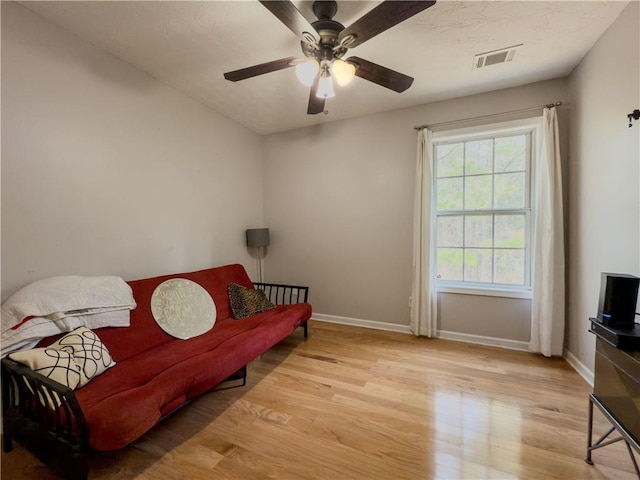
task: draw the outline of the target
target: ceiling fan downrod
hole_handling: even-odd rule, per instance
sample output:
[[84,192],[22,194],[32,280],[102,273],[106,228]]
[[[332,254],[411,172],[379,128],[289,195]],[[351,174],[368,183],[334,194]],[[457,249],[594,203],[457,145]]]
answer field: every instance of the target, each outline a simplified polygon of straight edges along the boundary
[[319,42],[310,44],[303,41],[301,43],[303,53],[308,57],[315,58],[320,62],[325,61],[331,61],[335,58],[340,58],[347,52],[347,47],[339,39],[339,34],[346,28],[342,24],[332,19],[337,12],[338,7],[336,2],[332,0],[330,1],[318,0],[313,3],[313,11],[318,19],[311,24],[320,37]]

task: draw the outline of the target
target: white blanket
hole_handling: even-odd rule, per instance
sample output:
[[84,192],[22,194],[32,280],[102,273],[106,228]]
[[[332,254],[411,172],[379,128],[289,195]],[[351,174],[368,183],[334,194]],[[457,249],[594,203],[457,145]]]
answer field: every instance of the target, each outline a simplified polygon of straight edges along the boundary
[[14,351],[34,346],[41,338],[70,331],[80,326],[85,326],[90,329],[112,326],[130,326],[130,311],[136,307],[130,286],[120,277],[110,276],[96,277],[65,276],[43,279],[28,285],[17,292],[4,302],[1,307],[1,346],[0,357]]

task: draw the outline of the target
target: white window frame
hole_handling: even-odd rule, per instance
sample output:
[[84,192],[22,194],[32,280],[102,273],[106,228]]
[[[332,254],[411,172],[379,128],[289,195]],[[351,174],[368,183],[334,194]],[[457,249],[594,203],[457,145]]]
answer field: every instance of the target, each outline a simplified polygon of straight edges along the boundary
[[[527,231],[525,238],[525,285],[513,285],[445,280],[436,279],[437,291],[445,293],[454,293],[517,298],[532,298],[532,267],[533,263],[532,252],[534,233],[534,216],[535,168],[539,151],[539,140],[541,136],[542,121],[540,117],[532,118],[489,124],[443,131],[434,132],[432,137],[433,149],[433,181],[434,199],[437,199],[437,162],[436,151],[437,145],[451,143],[484,139],[503,135],[530,134],[530,154],[527,159],[525,187],[525,209],[517,209],[518,212],[525,211],[525,227]],[[437,201],[433,201],[434,234],[437,235]],[[485,209],[477,212],[490,214],[499,213],[508,213],[513,210]],[[463,215],[476,212],[462,210],[454,213]]]

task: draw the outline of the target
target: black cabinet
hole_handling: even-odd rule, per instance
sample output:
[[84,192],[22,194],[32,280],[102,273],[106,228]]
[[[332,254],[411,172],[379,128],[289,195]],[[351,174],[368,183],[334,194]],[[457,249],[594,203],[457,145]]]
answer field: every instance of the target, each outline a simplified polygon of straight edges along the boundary
[[[619,440],[625,441],[639,479],[640,473],[632,449],[640,452],[640,348],[636,348],[640,333],[633,330],[624,330],[618,331],[604,326],[595,319],[591,319],[591,330],[596,336],[596,349],[593,393],[590,397],[589,412],[589,434],[586,462],[591,463],[591,451]],[[592,444],[592,425],[594,404],[612,424],[611,429],[596,442]],[[615,429],[621,436],[614,440],[604,441]]]

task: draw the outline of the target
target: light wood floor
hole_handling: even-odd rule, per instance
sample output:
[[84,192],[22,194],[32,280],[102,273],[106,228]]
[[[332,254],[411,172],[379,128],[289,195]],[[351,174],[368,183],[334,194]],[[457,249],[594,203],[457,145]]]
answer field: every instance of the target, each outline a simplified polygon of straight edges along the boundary
[[[625,447],[620,443],[593,452],[594,467],[584,463],[589,386],[562,359],[547,359],[537,355],[442,340],[430,340],[406,335],[311,321],[309,339],[305,341],[300,330],[249,365],[249,386],[205,395],[158,426],[140,440],[122,451],[98,455],[93,460],[90,479],[208,480],[215,479],[251,480],[256,479],[553,479],[636,479]],[[57,478],[19,445],[10,454],[2,454],[2,479],[10,480]],[[609,424],[596,412],[596,433],[602,434]]]

